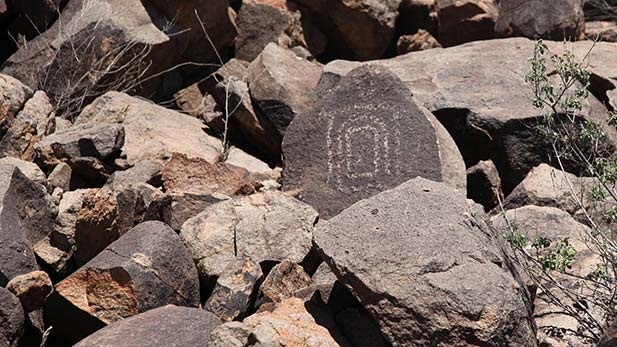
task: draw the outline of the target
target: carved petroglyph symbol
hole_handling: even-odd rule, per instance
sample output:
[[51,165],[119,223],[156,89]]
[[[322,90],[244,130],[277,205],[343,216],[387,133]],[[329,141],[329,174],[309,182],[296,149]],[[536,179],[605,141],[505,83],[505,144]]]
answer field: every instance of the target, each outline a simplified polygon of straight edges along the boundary
[[363,189],[369,181],[379,189],[383,176],[398,175],[400,171],[401,134],[398,125],[399,111],[392,108],[387,105],[352,105],[333,111],[325,111],[321,114],[327,119],[326,139],[328,175],[326,182],[340,190],[345,186],[354,190]]

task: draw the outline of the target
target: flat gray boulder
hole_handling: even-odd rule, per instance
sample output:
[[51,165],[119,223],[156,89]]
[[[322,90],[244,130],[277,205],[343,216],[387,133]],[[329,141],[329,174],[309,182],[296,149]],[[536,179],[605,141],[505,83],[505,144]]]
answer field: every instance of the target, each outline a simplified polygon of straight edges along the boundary
[[339,280],[347,286],[378,322],[383,335],[393,347],[448,346],[536,346],[534,328],[529,315],[529,308],[525,303],[522,288],[509,271],[496,244],[469,214],[470,207],[464,195],[444,184],[416,178],[393,189],[357,203],[335,217],[317,226],[314,241],[320,252]]
[[296,117],[287,130],[283,143],[284,164],[283,190],[299,190],[299,198],[316,208],[323,218],[331,218],[357,201],[394,187],[412,178],[420,176],[437,181],[444,181],[464,190],[466,182],[464,162],[452,139],[430,113],[413,99],[408,88],[386,68],[366,65],[353,70],[334,87],[328,89],[322,81],[319,93],[323,96],[321,103],[317,101],[309,111]]

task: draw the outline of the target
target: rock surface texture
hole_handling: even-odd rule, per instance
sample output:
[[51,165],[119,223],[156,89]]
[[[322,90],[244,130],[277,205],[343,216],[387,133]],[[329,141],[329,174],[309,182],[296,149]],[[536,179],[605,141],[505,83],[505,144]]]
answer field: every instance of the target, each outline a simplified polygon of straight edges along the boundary
[[[379,324],[382,334],[394,346],[423,346],[433,343],[446,346],[472,346],[491,345],[514,346],[535,346],[534,331],[520,286],[504,264],[498,250],[468,215],[469,207],[464,195],[445,185],[419,178],[355,204],[316,229],[315,243],[337,276],[366,307]],[[447,317],[437,312],[448,312]]]

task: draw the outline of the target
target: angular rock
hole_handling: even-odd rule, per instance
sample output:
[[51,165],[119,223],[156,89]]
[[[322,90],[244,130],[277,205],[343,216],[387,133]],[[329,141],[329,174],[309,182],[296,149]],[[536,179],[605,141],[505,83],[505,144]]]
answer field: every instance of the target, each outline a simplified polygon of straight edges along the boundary
[[322,101],[294,120],[288,129],[283,144],[285,162],[282,181],[284,190],[300,189],[300,199],[314,206],[323,218],[331,218],[355,202],[391,188],[409,179],[419,176],[448,183],[464,190],[466,183],[463,160],[452,139],[430,112],[411,98],[409,91],[401,81],[385,68],[378,66],[362,66],[351,72],[323,97]]
[[132,167],[128,168],[127,170],[114,172],[106,182],[105,186],[112,190],[122,190],[122,189],[141,184],[149,184],[153,186],[162,186],[162,173],[164,166],[160,162],[154,161],[146,160],[137,163]]
[[[145,222],[132,229],[69,277],[57,284],[55,293],[47,300],[46,311],[56,333],[71,341],[77,341],[104,326],[163,305],[199,306],[199,284],[196,270],[189,253],[173,230],[161,222]],[[81,317],[78,321],[67,317]]]
[[253,177],[260,178],[272,178],[276,175],[272,169],[264,162],[250,155],[238,148],[234,147],[229,149],[225,163],[227,164],[246,169]]
[[19,342],[23,332],[24,323],[25,317],[24,312],[21,306],[19,299],[13,295],[10,291],[0,286],[0,346],[7,347],[15,347],[19,346]]
[[0,260],[0,286],[4,286],[14,277],[34,271],[39,269],[32,251],[33,245],[47,236],[53,223],[53,206],[44,186],[33,182],[29,179],[15,166],[8,164],[0,164]]
[[301,266],[288,260],[284,260],[272,269],[259,288],[259,295],[257,305],[261,306],[265,304],[276,304],[286,299],[293,297],[296,292],[311,284],[311,278],[304,270]]
[[522,182],[508,195],[504,202],[504,209],[512,209],[528,205],[544,206],[555,207],[566,211],[573,214],[581,207],[577,204],[577,200],[588,206],[590,202],[590,191],[593,186],[593,178],[579,178],[572,174],[550,166],[546,164],[542,164],[532,169]]
[[37,91],[24,105],[22,109],[11,123],[9,128],[0,141],[0,157],[9,156],[19,158],[24,160],[33,161],[35,157],[34,146],[42,137],[53,131],[50,123],[54,116],[54,110],[46,94],[41,91]]
[[583,6],[583,2],[578,0],[557,0],[549,3],[542,0],[504,0],[499,2],[499,15],[495,27],[496,35],[503,37],[521,36],[533,39],[548,39],[557,41],[562,40],[576,40],[580,38],[585,29]]
[[347,58],[357,60],[364,60],[377,59],[383,56],[394,36],[396,20],[401,0],[372,1],[368,0],[353,0],[349,1],[341,0],[332,1],[326,0],[298,0],[299,4],[306,7],[314,19],[315,24],[328,38],[327,52],[332,56],[340,58]]
[[492,39],[495,34],[495,25],[498,15],[497,3],[493,0],[442,0],[437,2],[436,11],[437,11],[439,26],[439,41],[442,45],[447,47],[473,41]]
[[404,35],[399,38],[397,42],[397,54],[400,55],[408,53],[414,51],[418,51],[442,47],[440,43],[428,32],[422,29],[420,29],[417,34],[411,35]]
[[45,185],[46,179],[45,175],[41,169],[35,164],[27,161],[22,160],[12,157],[5,157],[0,159],[0,166],[12,166],[17,168],[29,179],[36,183]]
[[52,291],[53,285],[48,275],[43,271],[36,271],[23,275],[17,276],[10,281],[7,285],[6,288],[18,297],[24,309],[27,313],[37,310],[43,307],[45,300]]
[[119,154],[124,144],[125,138],[125,132],[124,127],[120,124],[82,124],[53,134],[47,137],[43,140],[35,145],[37,156],[43,164],[51,166],[63,160],[73,163],[79,158],[84,157],[92,157],[97,159],[104,160],[115,154]]
[[286,128],[296,115],[304,112],[308,109],[310,99],[321,75],[321,67],[298,57],[290,51],[280,47],[273,43],[269,43],[261,53],[248,67],[248,82],[252,98],[282,136]]
[[332,291],[333,291],[337,278],[328,265],[324,262],[322,262],[317,269],[311,278],[311,282],[310,285],[295,292],[294,296],[299,298],[310,299],[313,297],[314,293],[318,292],[323,302],[329,303]]
[[[539,287],[534,303],[534,314],[538,329],[539,336],[543,336],[545,340],[553,340],[556,345],[581,346],[586,344],[586,337],[587,333],[579,321],[569,313],[567,309],[554,303],[553,297],[571,310],[576,310],[580,302],[572,298],[571,292],[582,297],[606,295],[601,288],[596,288],[592,281],[588,279],[602,262],[596,250],[590,246],[589,238],[592,233],[590,228],[577,222],[571,215],[566,212],[553,207],[540,207],[531,205],[507,211],[504,215],[496,216],[491,219],[495,227],[504,232],[508,231],[507,222],[514,226],[513,232],[525,238],[525,248],[529,253],[538,252],[537,256],[546,255],[548,250],[556,251],[560,241],[568,240],[570,246],[577,251],[571,268],[566,271],[578,277],[565,276],[556,271],[548,270],[561,286],[567,288],[567,293],[550,282],[532,283]],[[596,321],[603,321],[604,310],[594,305],[592,300],[585,304],[587,310]],[[538,251],[533,249],[532,245],[539,236],[545,239],[550,243],[549,248]],[[550,292],[544,292],[543,288]]]
[[131,165],[144,160],[152,160],[163,161],[171,158],[172,153],[181,153],[191,157],[203,158],[210,162],[217,161],[222,150],[221,141],[205,133],[203,124],[197,119],[137,98],[131,97],[126,94],[115,92],[110,92],[98,98],[91,104],[85,108],[76,121],[76,125],[89,124],[109,124],[122,123],[125,133],[125,139],[122,153]]
[[243,2],[236,21],[238,32],[235,42],[236,51],[235,58],[247,61],[252,61],[260,54],[267,44],[272,42],[277,43],[280,47],[290,48],[299,46],[304,48],[308,45],[304,42],[302,26],[300,22],[300,13],[288,2],[279,0],[275,1],[267,0],[248,0]]
[[[228,138],[236,143],[248,144],[265,158],[272,161],[280,161],[280,146],[281,138],[277,131],[268,118],[263,115],[253,104],[247,80],[248,76],[247,68],[249,63],[236,59],[232,59],[202,82],[195,84],[185,89],[184,95],[189,92],[193,94],[191,104],[199,104],[196,114],[200,117],[206,119],[206,123],[214,130],[222,134],[225,130],[225,116],[229,113],[229,123],[227,124]],[[210,103],[210,96],[216,104],[214,110],[215,114],[211,114],[210,107],[204,106]]]
[[504,264],[504,260],[495,240],[490,240],[478,224],[470,219],[468,202],[463,194],[444,184],[416,178],[398,187],[357,203],[340,214],[317,227],[314,241],[325,260],[337,276],[363,304],[379,324],[382,334],[392,346],[424,346],[440,340],[458,346],[498,345],[507,346],[536,346],[534,330],[524,298],[524,291]]
[[167,346],[196,346],[209,344],[210,335],[221,322],[212,314],[201,309],[169,305],[153,309],[133,317],[122,320],[96,332],[75,345],[75,347],[149,347],[154,345]]
[[248,258],[241,258],[230,264],[219,277],[212,293],[204,305],[205,310],[213,313],[220,319],[225,322],[241,318],[251,307],[251,301],[254,297],[253,293],[257,284],[261,279],[263,274],[259,265]]
[[617,24],[613,22],[600,21],[598,22],[585,22],[585,36],[589,39],[593,40],[597,40],[605,42],[617,42]]
[[171,74],[145,80],[183,62],[210,63],[218,59],[211,44],[201,44],[204,36],[200,21],[195,14],[196,10],[216,49],[223,53],[231,44],[236,32],[228,13],[228,1],[191,1],[179,6],[159,0],[141,1],[80,0],[69,2],[62,12],[61,17],[51,28],[25,45],[4,64],[2,71],[19,79],[33,88],[43,89],[63,108],[73,113],[78,113],[84,98],[101,95],[110,90],[138,89],[141,94],[159,98],[168,92],[170,76],[180,76],[196,70],[186,67],[177,69]]
[[208,206],[232,196],[247,195],[252,193],[257,189],[257,184],[246,170],[229,164],[218,162],[212,165],[203,159],[197,158],[190,159],[180,154],[173,154],[171,160],[165,165],[162,176],[163,186],[167,194],[166,207],[164,213],[164,220],[175,230],[179,230],[183,223],[188,219],[195,216]]
[[489,211],[505,199],[501,187],[501,180],[497,169],[492,161],[488,160],[489,161],[481,161],[477,164],[467,170],[467,185],[468,197],[483,206],[485,210]]
[[224,272],[225,268],[239,257],[246,257],[257,263],[272,262],[288,259],[299,264],[308,256],[312,243],[312,231],[318,215],[312,208],[283,193],[276,191],[267,191],[244,197],[225,201],[209,206],[196,216],[186,221],[181,228],[180,236],[190,250],[202,278],[209,278],[217,276]]
[[242,323],[253,332],[254,339],[265,346],[286,346],[309,347],[345,347],[349,346],[336,329],[332,323],[324,325],[325,321],[333,319],[311,303],[297,298],[291,298],[282,301],[270,312],[261,312],[248,317]]
[[72,171],[71,166],[63,162],[59,162],[53,169],[50,173],[48,179],[47,177],[47,182],[50,187],[56,188],[60,188],[64,191],[68,191],[71,189]]
[[[458,145],[468,167],[474,165],[481,160],[492,159],[501,174],[504,192],[508,193],[520,182],[532,168],[543,162],[548,162],[553,151],[545,136],[534,130],[534,126],[542,120],[545,112],[534,108],[529,99],[529,87],[520,71],[529,71],[530,67],[528,60],[533,51],[534,42],[527,39],[514,38],[481,41],[455,47],[410,53],[403,56],[370,63],[387,67],[404,82],[419,103],[433,112],[449,131]],[[613,58],[617,53],[617,46],[606,43],[597,43],[589,60],[589,70],[599,78],[593,80],[591,90],[597,90],[599,96],[617,84],[615,72],[617,67]],[[598,99],[592,96],[584,103],[581,117],[596,122],[607,136],[604,146],[615,147],[617,140],[615,129],[606,123],[607,110]],[[361,64],[357,62],[335,61],[325,66],[322,81],[329,81],[330,86]],[[578,61],[582,59],[593,43],[588,41],[579,41],[568,45]],[[553,53],[560,54],[564,48],[563,43],[545,41]],[[569,171],[581,170],[580,165],[564,160],[564,164]],[[548,73],[552,74],[553,68],[549,67]]]
[[0,136],[2,138],[15,117],[29,98],[33,95],[33,91],[20,81],[8,75],[0,74]]
[[247,326],[240,322],[229,322],[220,325],[212,331],[207,347],[245,347],[249,341],[254,341],[255,337],[251,330]]

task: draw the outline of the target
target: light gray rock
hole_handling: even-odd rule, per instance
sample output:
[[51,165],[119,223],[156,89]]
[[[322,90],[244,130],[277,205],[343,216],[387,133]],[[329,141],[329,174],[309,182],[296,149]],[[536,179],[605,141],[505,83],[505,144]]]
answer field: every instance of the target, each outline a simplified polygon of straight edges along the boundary
[[106,124],[122,123],[125,133],[124,144],[121,149],[129,164],[133,165],[140,161],[149,160],[165,161],[171,157],[172,153],[181,153],[191,157],[202,158],[210,162],[214,162],[218,160],[222,150],[222,144],[220,140],[209,135],[204,131],[205,127],[201,121],[192,117],[122,93],[110,92],[98,98],[91,104],[85,108],[76,121],[76,125],[95,124],[99,126]]
[[15,117],[29,98],[33,95],[33,91],[20,81],[8,75],[0,74],[0,137],[4,136],[10,125]]
[[318,215],[313,208],[281,192],[275,191],[269,191],[225,201],[209,206],[201,213],[185,222],[181,229],[180,236],[191,251],[200,274],[204,278],[218,276],[225,271],[225,268],[239,257],[247,257],[257,263],[279,261],[286,259],[299,263],[307,257],[312,246],[312,231]]
[[450,346],[473,346],[490,345],[513,346],[536,346],[534,327],[525,301],[524,290],[507,268],[495,240],[488,237],[485,230],[469,215],[470,206],[463,194],[443,184],[420,178],[416,178],[398,187],[357,203],[335,217],[319,225],[315,233],[314,241],[320,252],[339,280],[344,283],[367,309],[379,324],[381,333],[392,346],[424,346],[438,342]]
[[236,261],[231,263],[217,279],[216,284],[212,293],[204,305],[204,309],[215,314],[221,321],[226,322],[243,317],[251,307],[253,297],[253,293],[257,284],[261,279],[263,274],[259,265],[248,258],[240,258]]

